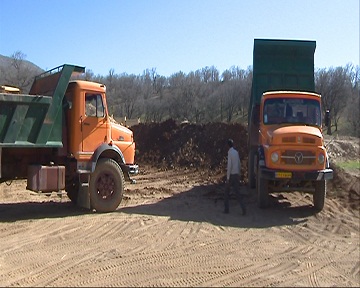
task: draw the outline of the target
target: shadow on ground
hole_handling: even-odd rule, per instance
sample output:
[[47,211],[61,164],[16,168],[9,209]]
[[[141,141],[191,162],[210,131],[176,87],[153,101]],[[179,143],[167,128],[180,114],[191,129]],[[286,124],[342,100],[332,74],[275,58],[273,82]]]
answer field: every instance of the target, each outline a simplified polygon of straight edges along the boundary
[[230,214],[223,214],[223,205],[222,188],[217,184],[213,185],[197,186],[187,191],[162,199],[155,203],[132,206],[126,206],[119,209],[118,212],[126,213],[169,217],[170,220],[202,222],[208,222],[214,225],[228,226],[248,228],[262,228],[286,225],[294,225],[306,222],[308,217],[317,214],[312,205],[308,204],[301,206],[292,206],[282,194],[270,195],[270,206],[266,209],[262,209],[258,208],[254,195],[244,195],[244,199],[247,207],[247,214],[242,217],[240,207],[234,195],[231,195],[230,204]]
[[[256,201],[254,195],[250,194],[244,195],[244,199],[247,206],[247,214],[242,217],[240,207],[236,200],[235,195],[231,194],[230,201],[230,214],[223,214],[223,187],[217,184],[195,186],[191,189],[159,200],[150,204],[144,204],[132,206],[126,206],[126,200],[124,200],[116,211],[108,214],[122,213],[159,216],[167,217],[171,220],[201,222],[207,222],[214,225],[250,228],[263,228],[276,226],[301,224],[307,221],[307,217],[317,214],[311,205],[292,206],[286,198],[280,194],[271,197],[270,206],[266,209],[261,209],[257,207]],[[70,201],[61,202],[57,201],[48,201],[44,202],[32,202],[6,203],[0,204],[0,222],[10,222],[33,219],[57,218],[79,216],[90,214],[94,214],[94,212],[74,206]]]
[[81,216],[86,214],[91,213],[90,211],[77,207],[70,202],[62,202],[49,201],[45,202],[27,202],[5,203],[0,203],[0,222],[11,222],[23,220],[35,219],[54,218],[58,218],[74,216]]

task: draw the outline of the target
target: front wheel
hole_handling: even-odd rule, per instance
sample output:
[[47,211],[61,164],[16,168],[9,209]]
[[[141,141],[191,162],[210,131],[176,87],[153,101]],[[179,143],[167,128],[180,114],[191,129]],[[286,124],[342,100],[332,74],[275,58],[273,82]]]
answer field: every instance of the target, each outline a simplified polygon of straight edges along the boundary
[[315,190],[313,196],[313,204],[315,208],[317,211],[321,211],[324,207],[326,194],[326,181],[324,180],[320,181],[316,181],[315,186]]
[[114,211],[118,207],[122,200],[124,188],[124,178],[123,173],[118,163],[111,159],[104,158],[99,160],[96,166],[96,168],[92,175],[91,174],[89,189],[90,195],[90,199],[91,207],[98,212],[109,212]]

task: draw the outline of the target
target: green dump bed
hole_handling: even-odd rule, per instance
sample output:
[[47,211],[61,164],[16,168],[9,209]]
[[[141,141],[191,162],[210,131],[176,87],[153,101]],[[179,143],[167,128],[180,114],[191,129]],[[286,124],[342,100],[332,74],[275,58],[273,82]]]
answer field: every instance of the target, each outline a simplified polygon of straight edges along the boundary
[[250,111],[253,106],[259,104],[263,92],[283,90],[302,91],[315,92],[314,75],[314,56],[316,45],[316,41],[290,40],[256,39],[254,39],[253,62],[253,73],[252,92],[250,102]]
[[0,93],[0,147],[62,147],[62,104],[65,93],[72,74],[75,72],[83,73],[86,69],[83,67],[65,64],[44,73],[36,77],[28,95],[20,94],[6,94]]

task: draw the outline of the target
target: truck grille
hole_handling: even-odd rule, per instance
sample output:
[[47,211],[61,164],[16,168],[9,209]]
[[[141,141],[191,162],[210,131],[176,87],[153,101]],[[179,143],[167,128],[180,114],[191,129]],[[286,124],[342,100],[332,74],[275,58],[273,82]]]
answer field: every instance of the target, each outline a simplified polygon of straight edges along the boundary
[[296,137],[294,136],[290,137],[283,137],[282,142],[285,143],[296,143]]
[[314,153],[310,151],[301,151],[287,150],[282,153],[281,158],[281,163],[287,165],[314,165],[316,160],[316,157]]
[[304,137],[303,139],[303,143],[311,144],[315,144],[315,139],[314,138]]
[[298,141],[297,138],[294,136],[290,136],[288,137],[283,137],[282,139],[282,143],[286,144],[293,143],[298,143],[311,144],[315,144],[315,140],[314,138],[306,137],[298,137]]

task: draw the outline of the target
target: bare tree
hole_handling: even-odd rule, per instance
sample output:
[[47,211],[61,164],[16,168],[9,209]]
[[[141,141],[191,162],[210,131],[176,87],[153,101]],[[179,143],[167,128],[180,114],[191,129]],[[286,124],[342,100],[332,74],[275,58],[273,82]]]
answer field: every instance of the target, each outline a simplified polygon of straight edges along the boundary
[[204,83],[213,82],[219,81],[219,73],[217,69],[213,66],[210,67],[206,66],[205,68],[201,69],[201,72],[202,80]]
[[145,99],[151,98],[155,93],[155,88],[156,74],[156,70],[157,69],[153,68],[150,70],[148,69],[144,70],[143,74],[141,78],[142,82],[142,92]]
[[86,69],[84,76],[83,74],[84,80],[89,81],[94,81],[95,75],[91,69]]
[[169,104],[170,102],[169,111],[169,116],[174,119],[179,119],[183,120],[184,118],[188,119],[192,105],[192,100],[190,96],[188,87],[187,86],[187,77],[184,72],[179,72],[174,74],[170,76],[169,81]]
[[348,134],[353,136],[360,137],[360,123],[359,119],[360,111],[360,66],[355,66],[357,67],[352,67],[351,79],[352,85],[352,92],[348,101],[347,102],[346,112],[346,116],[345,118],[349,126],[348,129]]
[[112,67],[112,69],[110,69],[108,74],[105,79],[106,81],[107,92],[113,92],[115,88],[115,82],[116,82],[118,77],[117,76],[115,73],[115,71]]
[[227,122],[231,122],[233,118],[235,112],[240,102],[239,96],[241,87],[240,82],[239,80],[235,79],[228,81],[225,82],[220,90],[220,94],[221,93],[224,95],[223,100],[223,105],[226,115],[226,120]]
[[223,96],[220,92],[219,94],[220,89],[218,89],[208,96],[206,102],[204,103],[205,111],[204,121],[207,122],[211,122],[222,121],[223,117]]
[[241,69],[238,67],[233,66],[229,69],[224,71],[222,75],[222,83],[227,87],[225,90],[226,96],[223,103],[227,112],[227,121],[231,121],[234,115],[235,114],[240,115],[244,118],[247,114],[249,99],[250,99],[252,76],[252,71],[249,67],[248,70]]
[[138,99],[141,94],[142,88],[141,84],[141,80],[139,76],[131,75],[130,75],[126,77],[121,77],[119,83],[119,87],[117,87],[118,95],[121,100],[121,105],[123,109],[124,116],[125,116],[130,119],[134,117],[134,113],[136,108],[136,104]]
[[11,60],[8,66],[4,70],[3,72],[5,84],[14,86],[19,88],[23,93],[27,93],[30,89],[35,76],[39,74],[39,70],[35,69],[35,67],[25,60],[26,56],[23,52],[17,51],[11,55]]
[[[317,72],[315,76],[316,82],[316,89],[322,96],[323,109],[325,110],[329,109],[331,113],[331,119],[336,132],[338,128],[339,121],[346,106],[347,101],[350,97],[351,93],[351,87],[350,68],[352,68],[348,65],[344,67],[329,68],[328,70],[322,69]],[[331,130],[328,130],[328,134],[331,134]]]
[[159,96],[157,96],[153,98],[146,101],[145,110],[145,122],[160,122],[164,120],[164,117],[167,110],[166,107],[168,105],[161,100]]

